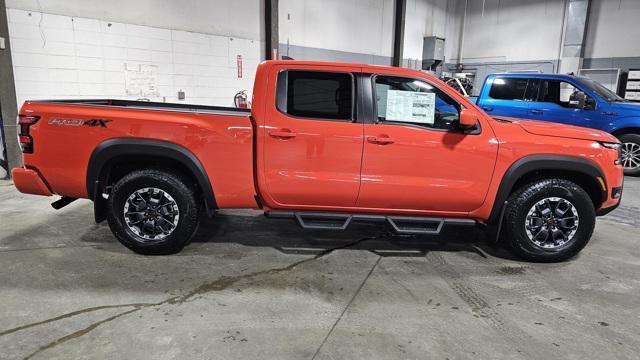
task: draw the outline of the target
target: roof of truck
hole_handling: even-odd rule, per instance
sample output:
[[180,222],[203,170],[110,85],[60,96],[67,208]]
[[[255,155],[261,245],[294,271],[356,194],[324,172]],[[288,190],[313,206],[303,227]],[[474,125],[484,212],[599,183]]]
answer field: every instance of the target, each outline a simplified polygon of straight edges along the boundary
[[273,65],[294,65],[313,66],[336,67],[359,67],[371,69],[372,68],[379,68],[388,70],[399,73],[417,73],[426,74],[430,76],[434,76],[432,74],[423,72],[419,70],[410,68],[400,67],[396,67],[389,65],[357,63],[326,61],[304,60],[267,60],[262,62]]
[[259,66],[276,66],[280,65],[289,66],[295,66],[324,67],[329,71],[333,68],[360,68],[365,72],[375,73],[379,71],[383,72],[388,75],[412,77],[425,77],[435,82],[440,81],[437,77],[430,73],[411,68],[399,67],[388,65],[368,64],[360,63],[336,62],[324,61],[302,60],[267,60],[262,62]]
[[488,75],[488,77],[519,77],[542,78],[548,78],[559,79],[557,78],[574,79],[578,77],[574,75],[565,74],[545,73],[520,72],[511,72],[507,73],[493,73]]
[[[309,60],[267,60],[264,62],[268,62],[279,65],[299,65],[322,66],[343,66],[366,67],[375,67],[398,68],[390,65],[377,64],[373,64],[350,62],[327,61]],[[407,67],[403,69],[408,69]],[[414,68],[410,70],[415,70]]]

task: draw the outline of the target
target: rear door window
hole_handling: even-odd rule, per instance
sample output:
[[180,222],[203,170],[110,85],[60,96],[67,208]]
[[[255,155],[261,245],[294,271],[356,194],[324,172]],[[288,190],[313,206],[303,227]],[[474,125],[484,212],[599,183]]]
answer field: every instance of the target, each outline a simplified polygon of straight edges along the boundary
[[353,116],[353,76],[349,73],[339,73],[316,71],[304,71],[290,70],[279,73],[278,80],[278,93],[277,106],[280,111],[294,117],[319,119],[342,120],[351,120]]
[[528,81],[527,88],[525,94],[525,100],[528,101],[536,101],[538,100],[538,96],[541,80],[539,79],[529,79]]
[[511,100],[522,101],[525,99],[525,95],[527,91],[528,78],[522,78],[496,77],[493,81],[489,95],[491,98],[501,100]]

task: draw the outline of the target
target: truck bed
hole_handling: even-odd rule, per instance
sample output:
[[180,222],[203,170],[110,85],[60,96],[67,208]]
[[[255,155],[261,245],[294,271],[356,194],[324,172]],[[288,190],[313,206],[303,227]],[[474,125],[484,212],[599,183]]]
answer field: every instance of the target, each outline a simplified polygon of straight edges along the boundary
[[161,111],[174,111],[200,113],[231,115],[237,115],[244,116],[251,113],[251,109],[245,109],[230,107],[211,106],[191,104],[142,101],[115,99],[66,99],[64,100],[32,100],[27,102],[34,103],[55,103],[75,105],[107,106],[112,107],[128,108]]
[[136,148],[136,142],[158,141],[178,146],[197,160],[210,180],[219,206],[229,208],[242,207],[256,207],[253,171],[253,130],[250,118],[250,110],[225,107],[109,99],[85,99],[81,100],[48,100],[26,101],[19,113],[38,116],[39,120],[30,128],[33,139],[33,154],[24,154],[25,167],[40,173],[51,193],[76,198],[89,198],[91,185],[87,179],[91,161],[100,145],[115,139],[127,143],[127,149]]

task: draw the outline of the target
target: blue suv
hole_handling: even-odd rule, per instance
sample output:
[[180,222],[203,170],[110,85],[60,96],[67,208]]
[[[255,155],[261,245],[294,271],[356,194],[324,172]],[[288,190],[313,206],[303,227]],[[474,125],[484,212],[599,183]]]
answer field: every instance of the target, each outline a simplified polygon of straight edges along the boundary
[[626,175],[640,176],[640,103],[629,102],[595,81],[585,77],[556,74],[506,73],[487,75],[476,103],[491,116],[503,116],[548,121],[599,129],[614,134],[622,143],[622,160]]

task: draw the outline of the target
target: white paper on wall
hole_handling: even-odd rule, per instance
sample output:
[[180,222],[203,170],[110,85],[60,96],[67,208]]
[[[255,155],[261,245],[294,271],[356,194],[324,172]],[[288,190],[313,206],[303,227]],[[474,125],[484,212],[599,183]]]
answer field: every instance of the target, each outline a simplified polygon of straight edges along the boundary
[[396,121],[429,124],[433,124],[435,115],[435,93],[425,93],[409,91],[389,90],[387,94],[386,121]]
[[158,65],[138,64],[125,64],[125,86],[127,95],[135,95],[143,97],[150,96],[159,96],[158,83]]

